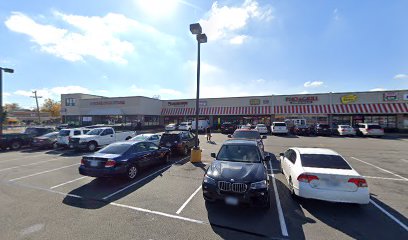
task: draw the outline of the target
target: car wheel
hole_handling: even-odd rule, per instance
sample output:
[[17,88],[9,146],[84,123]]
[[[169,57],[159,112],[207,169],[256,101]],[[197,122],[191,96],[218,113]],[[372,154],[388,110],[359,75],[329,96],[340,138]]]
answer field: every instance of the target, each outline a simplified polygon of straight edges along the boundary
[[21,144],[20,141],[13,141],[10,146],[11,149],[14,150],[19,150],[21,148]]
[[189,150],[187,146],[185,146],[183,150],[183,155],[186,156],[188,155]]
[[88,147],[87,145],[88,150],[92,152],[96,150],[97,146],[97,144],[93,142],[88,143]]
[[138,173],[138,170],[136,166],[132,165],[128,167],[126,176],[127,178],[127,179],[131,180],[135,179]]

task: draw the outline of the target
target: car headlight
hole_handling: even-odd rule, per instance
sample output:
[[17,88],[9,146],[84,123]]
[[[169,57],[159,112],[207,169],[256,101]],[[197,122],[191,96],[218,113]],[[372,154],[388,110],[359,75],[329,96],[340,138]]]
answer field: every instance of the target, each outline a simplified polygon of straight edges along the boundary
[[214,179],[210,177],[206,174],[204,177],[203,182],[209,184],[215,185],[216,183],[215,179]]
[[253,189],[258,189],[267,188],[267,184],[266,180],[262,180],[264,181],[254,182],[256,183],[251,183],[251,184],[250,188]]

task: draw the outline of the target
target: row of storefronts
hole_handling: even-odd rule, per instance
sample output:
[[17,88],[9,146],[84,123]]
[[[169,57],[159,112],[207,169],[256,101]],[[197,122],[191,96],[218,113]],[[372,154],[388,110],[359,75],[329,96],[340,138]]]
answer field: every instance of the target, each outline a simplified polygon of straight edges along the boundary
[[[246,97],[218,98],[200,99],[199,104],[200,119],[207,119],[215,128],[224,122],[231,122],[237,124],[254,124],[261,123],[269,125],[274,121],[285,121],[290,123],[298,119],[304,119],[307,124],[325,123],[338,124],[348,124],[353,125],[364,122],[377,123],[390,130],[408,130],[408,90],[391,91],[311,94],[258,96]],[[82,125],[100,123],[115,123],[132,124],[138,120],[145,126],[156,126],[195,120],[195,99],[169,100],[161,100],[144,97],[127,97],[111,98],[82,94],[64,94],[61,96],[63,105],[62,110],[63,121]]]

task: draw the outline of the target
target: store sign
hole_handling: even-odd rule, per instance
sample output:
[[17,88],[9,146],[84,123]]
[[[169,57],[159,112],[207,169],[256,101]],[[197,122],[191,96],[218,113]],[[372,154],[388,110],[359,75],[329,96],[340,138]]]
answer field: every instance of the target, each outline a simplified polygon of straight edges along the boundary
[[403,96],[403,100],[408,101],[408,94],[404,94]]
[[387,92],[389,93],[384,93],[383,96],[383,100],[386,101],[393,101],[398,100],[398,96],[396,92]]
[[189,104],[187,103],[189,102],[184,101],[182,102],[168,102],[168,106],[171,106],[184,107]]
[[358,97],[357,95],[346,95],[341,97],[341,101],[344,105],[345,104],[351,103],[357,101]]
[[269,100],[263,100],[263,104],[265,105],[269,104]]
[[260,105],[260,99],[250,99],[250,105]]
[[289,102],[291,104],[309,104],[319,100],[317,96],[304,96],[300,97],[300,96],[298,97],[286,97],[286,102]]
[[207,106],[208,105],[206,100],[200,100],[199,102],[199,106],[202,107],[203,106]]
[[123,100],[120,100],[116,101],[102,101],[90,102],[90,105],[124,105],[125,103],[125,101]]

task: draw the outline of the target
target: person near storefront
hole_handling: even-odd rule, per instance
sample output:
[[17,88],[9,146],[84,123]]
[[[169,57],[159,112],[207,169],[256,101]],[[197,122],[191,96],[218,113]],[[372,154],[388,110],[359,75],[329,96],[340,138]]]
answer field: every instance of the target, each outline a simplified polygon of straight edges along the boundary
[[207,142],[211,142],[211,136],[212,138],[211,134],[211,130],[209,125],[206,129],[207,138]]

